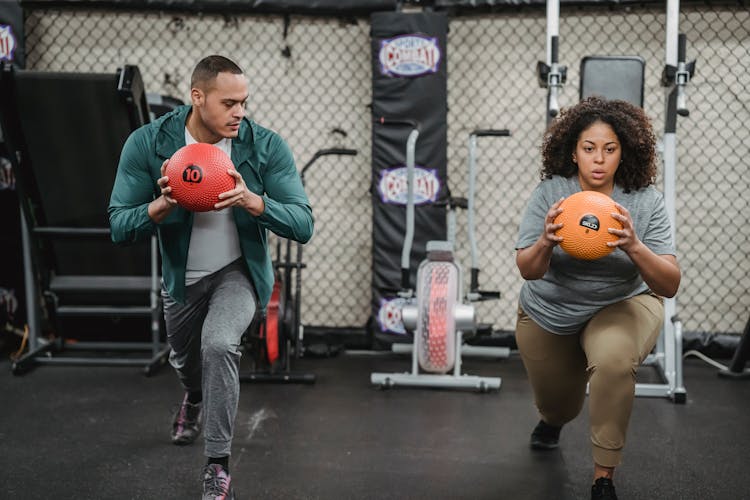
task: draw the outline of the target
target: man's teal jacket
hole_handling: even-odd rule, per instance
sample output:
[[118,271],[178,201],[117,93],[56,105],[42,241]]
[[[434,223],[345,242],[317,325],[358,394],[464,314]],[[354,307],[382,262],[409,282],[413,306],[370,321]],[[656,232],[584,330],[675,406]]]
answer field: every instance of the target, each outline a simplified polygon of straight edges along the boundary
[[[182,106],[134,131],[127,140],[123,148],[108,209],[112,240],[119,244],[128,244],[150,237],[155,228],[158,232],[162,261],[162,278],[169,295],[179,302],[184,302],[186,264],[194,214],[178,206],[158,225],[148,216],[147,209],[149,203],[161,194],[157,183],[164,160],[170,158],[174,152],[185,145],[185,125],[192,106]],[[265,308],[270,298],[274,280],[271,257],[269,253],[266,229],[280,236],[305,243],[312,237],[314,223],[311,209],[289,147],[279,135],[244,117],[237,137],[232,140],[231,159],[250,190],[263,197],[266,210],[257,218],[242,208],[232,207],[239,236],[242,254],[257,293],[261,308]]]

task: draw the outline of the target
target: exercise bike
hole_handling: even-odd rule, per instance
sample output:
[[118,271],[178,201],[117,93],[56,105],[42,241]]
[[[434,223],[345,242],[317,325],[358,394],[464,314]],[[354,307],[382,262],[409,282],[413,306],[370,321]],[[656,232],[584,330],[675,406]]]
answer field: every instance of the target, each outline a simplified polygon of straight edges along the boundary
[[[301,321],[302,271],[306,266],[302,261],[302,243],[284,240],[282,252],[282,239],[278,239],[276,245],[276,258],[274,264],[274,273],[275,279],[271,297],[265,313],[251,323],[251,327],[246,335],[245,342],[252,354],[252,367],[248,372],[239,374],[241,382],[294,383],[314,384],[316,378],[314,374],[291,371],[292,358],[301,358],[303,350],[303,331]],[[357,155],[357,150],[340,148],[318,150],[300,171],[301,185],[305,185],[305,173],[321,157],[332,155],[341,155],[352,156]],[[292,288],[292,280],[294,276],[294,292]]]
[[406,230],[401,258],[401,290],[398,295],[405,301],[401,311],[401,320],[407,330],[413,333],[411,372],[399,373],[371,373],[371,383],[384,389],[398,386],[437,387],[461,389],[473,389],[483,392],[500,388],[501,381],[500,377],[484,377],[463,374],[461,369],[464,332],[474,332],[476,328],[475,307],[470,303],[464,303],[462,268],[454,259],[453,238],[455,223],[449,220],[449,241],[428,241],[426,247],[426,258],[418,267],[416,290],[411,289],[410,278],[410,261],[414,232],[414,212],[415,204],[414,187],[415,153],[419,130],[418,124],[410,120],[393,120],[382,118],[377,123],[388,126],[411,126],[406,148],[407,186],[406,219]]

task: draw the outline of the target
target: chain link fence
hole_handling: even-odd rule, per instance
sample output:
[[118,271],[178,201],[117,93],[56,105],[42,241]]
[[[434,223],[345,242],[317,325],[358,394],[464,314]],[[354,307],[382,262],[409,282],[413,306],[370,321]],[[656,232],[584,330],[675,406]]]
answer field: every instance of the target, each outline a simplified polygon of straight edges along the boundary
[[[289,143],[301,168],[319,149],[337,147],[358,149],[358,156],[320,158],[306,173],[305,180],[316,218],[316,234],[304,250],[305,269],[302,284],[302,320],[304,324],[360,328],[370,315],[371,241],[370,151],[371,147],[371,68],[368,19],[346,20],[292,16],[286,30],[283,17],[250,15],[230,16],[195,14],[36,8],[26,12],[26,68],[53,71],[112,72],[123,64],[139,65],[148,91],[188,100],[190,71],[198,59],[209,53],[224,53],[237,61],[250,77],[249,115],[260,124],[278,131]],[[747,7],[691,4],[682,8],[679,27],[687,36],[688,60],[697,59],[696,74],[687,88],[690,116],[678,120],[677,221],[678,254],[684,272],[677,308],[686,332],[741,333],[750,310],[750,226],[743,223],[750,199],[750,92],[742,80],[750,70],[750,12]],[[513,329],[521,279],[515,265],[514,245],[519,219],[529,194],[539,180],[541,140],[545,125],[546,90],[537,86],[536,62],[545,59],[545,11],[527,8],[519,11],[452,17],[448,39],[448,181],[454,197],[467,194],[468,135],[475,128],[509,128],[511,138],[481,138],[478,145],[476,219],[482,288],[502,291],[502,300],[480,303],[478,312],[481,320],[507,332]],[[578,101],[580,59],[592,55],[637,55],[646,60],[644,109],[653,119],[657,136],[663,131],[664,89],[659,85],[664,64],[665,12],[652,6],[562,7],[560,22],[560,63],[568,67],[567,82],[559,98],[562,107]],[[465,214],[458,214],[457,257],[466,269],[470,265]]]

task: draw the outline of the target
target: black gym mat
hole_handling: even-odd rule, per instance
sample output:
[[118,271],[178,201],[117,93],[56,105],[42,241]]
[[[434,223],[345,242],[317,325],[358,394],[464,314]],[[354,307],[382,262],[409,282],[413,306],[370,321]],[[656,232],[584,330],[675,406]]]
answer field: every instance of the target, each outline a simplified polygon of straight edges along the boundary
[[[295,367],[317,374],[316,385],[243,385],[232,458],[232,476],[240,499],[586,499],[592,469],[585,412],[563,430],[560,450],[542,453],[528,449],[528,434],[537,421],[530,391],[519,357],[496,361],[466,359],[465,368],[472,373],[503,377],[501,391],[486,394],[438,389],[379,389],[369,385],[371,371],[408,371],[409,358],[396,355],[345,354],[329,359],[302,359]],[[184,499],[199,498],[203,440],[187,447],[174,447],[169,440],[170,415],[181,395],[177,379],[169,366],[149,379],[134,368],[42,366],[19,378],[12,375],[6,358],[0,362],[0,499]],[[685,364],[686,405],[676,405],[662,398],[636,398],[624,460],[614,479],[621,499],[675,499],[748,498],[745,458],[750,437],[750,382],[718,379],[715,369],[701,361],[689,358]]]

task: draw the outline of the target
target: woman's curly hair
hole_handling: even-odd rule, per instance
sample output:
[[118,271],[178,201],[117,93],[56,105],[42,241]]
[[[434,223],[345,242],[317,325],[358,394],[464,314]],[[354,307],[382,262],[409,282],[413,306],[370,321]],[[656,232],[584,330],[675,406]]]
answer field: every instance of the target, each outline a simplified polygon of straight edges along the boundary
[[613,129],[621,144],[621,163],[616,172],[614,181],[626,192],[642,188],[654,183],[657,172],[655,149],[655,138],[651,122],[641,108],[621,100],[606,100],[600,97],[592,96],[565,110],[553,121],[545,134],[542,146],[542,164],[541,179],[549,178],[553,175],[569,177],[577,174],[578,168],[572,160],[580,134],[595,122],[600,121],[609,124]]

